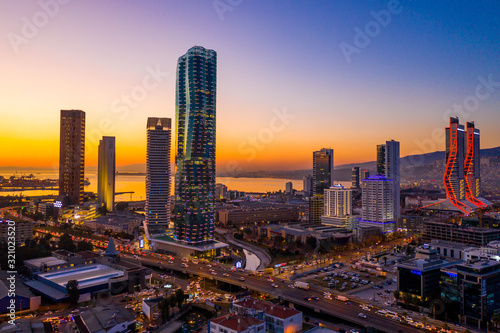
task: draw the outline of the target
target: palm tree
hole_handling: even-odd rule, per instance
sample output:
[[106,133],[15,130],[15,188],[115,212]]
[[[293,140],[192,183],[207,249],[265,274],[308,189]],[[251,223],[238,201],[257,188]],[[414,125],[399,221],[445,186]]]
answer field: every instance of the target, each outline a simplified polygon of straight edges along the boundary
[[449,325],[445,322],[444,321],[441,327],[445,330],[448,330],[449,329]]

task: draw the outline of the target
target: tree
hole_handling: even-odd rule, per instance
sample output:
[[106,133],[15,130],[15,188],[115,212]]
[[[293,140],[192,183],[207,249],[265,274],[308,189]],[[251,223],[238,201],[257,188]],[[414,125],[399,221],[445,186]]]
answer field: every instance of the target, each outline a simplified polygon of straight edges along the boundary
[[159,305],[161,316],[162,323],[169,319],[169,314],[170,304],[167,298],[163,298],[162,301],[160,301]]
[[421,322],[424,324],[426,324],[428,322],[428,318],[424,316],[424,317],[421,318]]
[[79,241],[77,245],[77,250],[80,251],[92,251],[94,247],[91,243],[92,242],[83,241]]
[[388,259],[385,255],[382,259],[384,260],[384,266],[388,265],[387,264],[387,261]]
[[500,312],[497,312],[493,315],[492,320],[492,321],[495,326],[496,329],[497,327],[500,322]]
[[449,329],[449,325],[445,322],[443,322],[442,327],[441,325],[442,329],[447,330]]
[[183,290],[179,288],[180,289],[177,289],[175,293],[175,297],[177,304],[178,308],[181,309],[181,307],[185,299]]
[[64,233],[59,239],[58,248],[66,250],[70,252],[75,252],[75,251],[77,248],[71,237],[68,233]]
[[316,248],[317,244],[317,239],[315,237],[311,236],[306,238],[306,244],[307,244],[314,250]]
[[394,297],[396,300],[397,301],[398,301],[401,295],[399,291],[400,290],[395,290],[394,293]]
[[78,281],[76,280],[69,280],[66,286],[66,290],[68,294],[70,303],[73,305],[77,305],[78,303],[79,298],[80,294],[78,288]]
[[284,239],[281,235],[277,235],[274,239],[274,247],[277,248],[281,249],[282,245],[284,241]]

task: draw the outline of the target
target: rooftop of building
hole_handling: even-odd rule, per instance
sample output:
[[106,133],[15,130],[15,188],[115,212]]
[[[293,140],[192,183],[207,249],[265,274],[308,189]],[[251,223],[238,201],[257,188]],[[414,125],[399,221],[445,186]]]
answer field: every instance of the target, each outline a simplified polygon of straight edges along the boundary
[[46,266],[47,267],[53,267],[68,264],[65,260],[50,256],[51,257],[45,257],[27,260],[23,263],[39,268],[41,268],[42,264]]
[[449,241],[440,240],[436,239],[432,239],[429,245],[432,247],[445,247],[452,248],[460,250],[472,249],[476,249],[476,248],[466,244]]
[[[15,278],[15,286],[16,290],[15,291],[16,295],[28,298],[35,297],[35,296],[30,290],[23,282],[20,278],[18,274],[14,274]],[[12,275],[8,274],[7,271],[0,270],[0,300],[7,296],[8,296],[9,288],[6,286],[10,286],[11,283],[6,279]]]
[[211,320],[211,322],[227,328],[237,332],[242,332],[247,330],[251,327],[257,325],[263,324],[264,321],[255,318],[238,315],[226,315]]
[[60,287],[65,288],[69,280],[77,280],[79,289],[85,288],[104,283],[111,278],[116,277],[123,276],[125,272],[100,264],[93,264],[91,265],[85,265],[72,267],[50,272],[39,274],[39,278],[45,279],[60,286]]
[[397,265],[398,267],[415,270],[421,271],[426,272],[424,271],[434,270],[450,266],[455,264],[458,262],[451,262],[440,258],[437,253],[436,249],[433,248],[426,244],[424,246],[417,248],[415,258],[405,262]]
[[154,298],[144,299],[143,302],[147,304],[150,307],[160,303],[164,298],[162,297],[158,297]]
[[43,333],[47,332],[43,321],[38,319],[15,319],[15,325],[11,325],[8,321],[0,325],[0,333],[12,333],[16,332],[31,333]]
[[299,311],[279,305],[253,298],[244,298],[232,303],[242,307],[254,309],[259,311],[263,311],[268,315],[282,319],[285,319],[300,313]]
[[130,311],[123,306],[106,305],[104,306],[96,306],[96,307],[84,312],[81,312],[80,317],[90,332],[106,332],[111,328],[119,324],[126,322],[131,322],[135,320],[136,316]]

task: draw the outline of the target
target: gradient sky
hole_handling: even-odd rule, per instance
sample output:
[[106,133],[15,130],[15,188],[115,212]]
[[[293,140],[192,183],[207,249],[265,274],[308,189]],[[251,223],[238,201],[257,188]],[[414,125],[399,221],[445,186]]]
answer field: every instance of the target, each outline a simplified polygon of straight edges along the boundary
[[[217,131],[218,171],[236,166],[251,170],[311,168],[313,151],[327,146],[335,149],[335,165],[375,160],[376,145],[391,139],[401,141],[401,156],[444,149],[443,131],[449,115],[459,114],[463,122],[473,120],[481,131],[482,148],[500,146],[500,84],[477,88],[481,83],[480,77],[500,83],[500,2],[496,0],[476,2],[466,1],[401,1],[387,25],[375,25],[373,13],[388,9],[388,1],[199,0],[159,1],[134,0],[5,0],[0,2],[0,120],[0,166],[58,167],[59,109],[83,109],[87,117],[86,166],[97,165],[97,142],[102,135],[116,136],[118,166],[145,162],[147,116],[175,117],[175,75],[177,58],[197,44],[218,52]],[[141,86],[148,71],[158,68],[164,73],[159,84],[125,113],[120,98]],[[348,62],[340,47],[344,43],[355,46],[355,29],[365,30],[366,26],[374,28],[368,44],[360,46]],[[454,104],[463,105],[464,101],[473,104],[462,114],[450,110]],[[272,118],[285,111],[293,116],[285,124]],[[485,97],[474,106],[476,89]],[[228,6],[224,12],[215,10],[214,3]],[[44,8],[57,9],[57,13],[44,14]],[[30,24],[39,24],[35,31],[29,29]]]

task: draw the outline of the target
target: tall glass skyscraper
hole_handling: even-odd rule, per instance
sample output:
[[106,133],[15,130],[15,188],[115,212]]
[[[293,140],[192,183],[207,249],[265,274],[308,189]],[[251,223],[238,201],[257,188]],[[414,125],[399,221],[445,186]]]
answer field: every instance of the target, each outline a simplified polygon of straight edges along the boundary
[[174,216],[175,230],[175,239],[183,244],[196,245],[212,242],[214,238],[215,177],[216,80],[217,55],[215,51],[196,46],[188,50],[186,54],[178,58],[176,92],[176,119],[177,137]]
[[60,151],[59,174],[59,196],[67,197],[69,205],[74,205],[83,204],[85,144],[85,112],[80,110],[61,110],[60,119]]
[[170,222],[170,158],[171,136],[171,118],[158,118],[150,117],[147,121],[147,148],[146,171],[146,203],[145,207],[146,215],[145,219],[146,231],[147,236],[154,235],[165,234]]
[[400,143],[396,141],[392,140],[377,146],[377,174],[393,180],[394,190],[393,188],[394,210],[394,217],[397,221],[400,216],[400,168]]
[[109,211],[114,211],[115,178],[115,173],[116,169],[115,162],[115,137],[103,136],[99,143],[98,150],[98,202],[102,203],[105,208]]
[[330,188],[334,183],[333,173],[334,169],[334,153],[333,149],[328,149],[324,148],[319,151],[313,152],[313,190],[315,195],[324,195],[324,190]]

